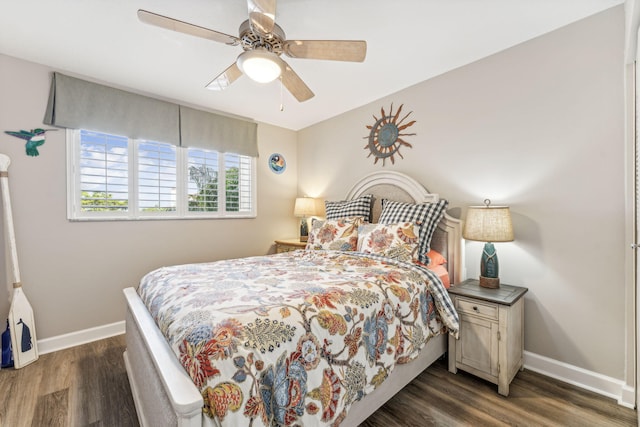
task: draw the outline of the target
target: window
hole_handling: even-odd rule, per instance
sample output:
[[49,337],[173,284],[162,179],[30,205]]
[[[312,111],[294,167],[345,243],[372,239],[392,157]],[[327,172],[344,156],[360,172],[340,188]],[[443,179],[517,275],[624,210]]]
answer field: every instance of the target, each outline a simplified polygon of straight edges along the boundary
[[180,147],[162,142],[133,139],[86,130],[69,130],[67,134],[68,164],[68,215],[70,219],[118,219],[255,217],[255,161],[252,157],[191,147]]

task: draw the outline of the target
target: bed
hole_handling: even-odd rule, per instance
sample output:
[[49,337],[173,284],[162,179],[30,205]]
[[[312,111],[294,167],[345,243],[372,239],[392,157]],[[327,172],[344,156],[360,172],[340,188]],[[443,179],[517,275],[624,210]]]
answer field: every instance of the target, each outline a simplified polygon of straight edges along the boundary
[[[428,338],[420,351],[399,352],[414,343],[401,341],[399,329],[393,335],[392,324],[385,331],[385,344],[377,354],[375,346],[356,345],[354,351],[369,357],[368,369],[379,369],[375,387],[361,388],[359,393],[345,386],[347,375],[353,378],[352,365],[365,369],[366,363],[344,365],[345,356],[331,353],[331,345],[340,338],[352,338],[357,323],[361,334],[375,337],[373,315],[365,318],[367,304],[361,305],[361,313],[349,313],[346,323],[330,313],[328,306],[343,300],[345,295],[320,302],[296,306],[311,310],[307,316],[316,318],[314,334],[325,333],[324,338],[305,341],[299,334],[292,340],[294,349],[297,343],[296,364],[288,363],[294,358],[282,355],[273,365],[272,372],[257,359],[268,353],[280,354],[280,342],[260,340],[260,320],[252,322],[253,339],[245,339],[244,346],[253,352],[239,356],[222,347],[212,350],[227,354],[220,357],[235,365],[230,381],[219,381],[218,365],[208,367],[207,375],[218,378],[217,385],[202,392],[208,378],[200,378],[200,387],[195,386],[192,371],[190,377],[178,358],[174,348],[187,344],[163,335],[172,328],[180,332],[179,323],[164,322],[164,312],[178,312],[179,309],[157,308],[152,301],[174,302],[179,294],[173,286],[168,297],[155,288],[144,288],[145,280],[156,282],[176,280],[185,287],[198,287],[184,278],[196,270],[193,266],[177,266],[156,270],[142,280],[139,290],[130,287],[124,290],[127,303],[125,364],[140,423],[144,426],[187,426],[218,425],[227,417],[229,425],[262,425],[265,421],[285,425],[313,425],[315,418],[309,422],[309,416],[317,413],[318,425],[357,426],[446,351],[447,333],[441,333]],[[364,177],[353,186],[346,196],[346,200],[356,200],[366,195],[372,195],[371,219],[375,224],[382,211],[382,199],[403,203],[435,203],[440,199],[410,177],[396,172],[377,172]],[[255,257],[235,261],[246,269],[255,268],[251,263],[268,264],[284,261],[286,271],[294,262],[301,266],[320,262],[319,258],[330,258],[332,263],[344,266],[342,274],[360,269],[362,262],[381,268],[405,268],[402,262],[390,262],[374,254],[362,261],[354,254],[325,251],[296,251],[267,257]],[[460,280],[461,260],[461,238],[460,221],[444,213],[433,233],[430,246],[444,257],[449,282],[456,283]],[[262,383],[284,384],[288,390],[283,398],[286,404],[267,409],[259,407],[254,397],[262,397],[264,402],[278,402],[278,397],[256,388],[258,369]],[[438,317],[424,323],[434,330],[446,331],[451,319]],[[433,274],[410,268],[407,277],[427,274],[434,293],[440,292]],[[305,349],[315,350],[307,354],[323,354],[330,366],[320,366],[314,357],[305,358],[299,355]],[[284,317],[299,315],[306,319],[302,311],[280,306],[278,312]],[[275,297],[269,296],[270,288],[262,288],[260,304],[268,306]],[[311,367],[324,373],[323,381],[312,386]],[[238,386],[253,380],[251,396],[244,390],[244,402]],[[402,311],[398,305],[396,310],[409,316],[413,309],[417,323],[421,317],[418,308]],[[302,386],[311,398],[294,402]],[[404,361],[391,368],[383,362],[383,357]],[[402,291],[393,290],[388,295],[397,294],[408,301],[413,300]],[[395,355],[387,344],[387,338],[395,341]],[[236,413],[244,413],[244,423],[232,418]],[[304,382],[295,381],[297,372],[304,376]],[[351,349],[346,344],[341,351],[348,351],[350,361]],[[214,417],[203,415],[203,405],[206,412],[214,413]],[[240,311],[235,304],[233,313],[240,316]],[[195,350],[183,347],[180,354]],[[256,308],[244,310],[255,314]],[[367,291],[358,290],[360,297]]]

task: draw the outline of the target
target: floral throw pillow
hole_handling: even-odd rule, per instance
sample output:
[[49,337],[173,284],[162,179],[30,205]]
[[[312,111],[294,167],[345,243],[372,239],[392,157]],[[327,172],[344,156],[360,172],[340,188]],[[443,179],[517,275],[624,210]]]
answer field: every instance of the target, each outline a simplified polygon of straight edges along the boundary
[[420,230],[420,237],[418,259],[421,263],[428,265],[430,261],[426,254],[429,252],[431,239],[437,225],[443,216],[448,205],[447,200],[442,199],[434,203],[428,203],[416,204],[397,202],[386,199],[382,199],[382,211],[378,222],[392,224],[408,221],[412,222],[418,225]]
[[313,219],[312,228],[309,234],[306,250],[330,250],[355,251],[357,247],[358,237],[358,227],[364,223],[364,217],[353,217],[334,220],[321,221]]
[[360,252],[376,254],[406,262],[411,262],[418,259],[419,227],[411,222],[403,222],[394,224],[369,224],[361,226],[358,231],[358,249]]

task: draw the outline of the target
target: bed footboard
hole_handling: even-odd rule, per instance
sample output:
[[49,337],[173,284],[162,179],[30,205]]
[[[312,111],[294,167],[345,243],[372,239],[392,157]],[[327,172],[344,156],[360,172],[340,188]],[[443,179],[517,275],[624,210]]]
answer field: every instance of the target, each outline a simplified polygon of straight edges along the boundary
[[127,301],[126,336],[127,349],[124,354],[126,368],[138,416],[141,426],[161,426],[198,427],[202,425],[202,411],[203,401],[202,397],[156,326],[143,303],[133,288],[128,288],[123,290]]
[[[127,349],[124,354],[126,368],[138,416],[141,426],[168,426],[191,427],[202,426],[202,397],[157,328],[143,303],[133,288],[126,288],[124,292],[127,300],[126,337]],[[346,427],[357,426],[420,373],[446,352],[447,335],[440,335],[431,339],[416,360],[404,365],[399,365],[385,382],[384,386],[373,391],[361,402],[356,402],[351,408],[342,425]]]
[[[132,392],[141,426],[165,426],[194,427],[205,425],[219,425],[220,421],[202,415],[203,397],[181,365],[134,288],[126,288],[124,292],[127,302],[126,335],[127,347],[124,358]],[[385,383],[351,406],[341,425],[345,427],[356,427],[420,373],[446,352],[448,336],[444,334],[431,338],[414,362],[396,366]],[[410,203],[425,203],[439,200],[438,196],[427,191],[420,183],[402,173],[391,171],[373,172],[353,185],[346,198],[351,200],[364,194],[372,194],[377,201],[372,208],[374,218],[381,213],[380,201],[385,198]],[[462,269],[461,221],[446,215],[440,222],[432,240],[432,247],[445,256],[451,283],[459,283]]]
[[396,365],[392,372],[382,385],[371,392],[362,400],[354,403],[350,409],[341,427],[355,427],[359,425],[433,363],[445,354],[448,340],[448,334],[442,334],[431,338],[422,350],[416,359],[406,364]]

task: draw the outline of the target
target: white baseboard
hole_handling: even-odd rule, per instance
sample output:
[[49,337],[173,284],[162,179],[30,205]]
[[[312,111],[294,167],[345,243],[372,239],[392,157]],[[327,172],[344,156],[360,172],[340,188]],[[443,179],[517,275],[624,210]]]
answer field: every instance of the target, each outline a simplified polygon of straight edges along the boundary
[[87,329],[57,336],[40,340],[38,340],[38,351],[41,355],[88,343],[118,335],[125,334],[125,321],[120,321],[114,323]]
[[627,385],[624,381],[610,377],[575,366],[533,353],[524,351],[524,366],[525,368],[576,386],[597,393],[615,400],[622,406],[630,408],[635,408],[635,389],[634,385]]

